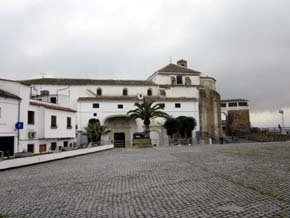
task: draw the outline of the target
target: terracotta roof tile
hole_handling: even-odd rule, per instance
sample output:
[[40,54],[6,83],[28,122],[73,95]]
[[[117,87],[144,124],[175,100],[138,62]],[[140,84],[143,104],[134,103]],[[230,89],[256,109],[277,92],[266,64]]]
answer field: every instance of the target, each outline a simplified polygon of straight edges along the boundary
[[157,72],[168,72],[181,73],[185,73],[198,75],[202,74],[200,72],[187,68],[179,65],[173,64],[172,63],[158,70]]
[[36,84],[43,85],[41,84],[54,85],[114,85],[143,86],[157,86],[154,82],[146,80],[105,80],[85,79],[80,79],[60,78],[43,78],[39,79],[35,79],[22,81],[20,82],[31,84]]

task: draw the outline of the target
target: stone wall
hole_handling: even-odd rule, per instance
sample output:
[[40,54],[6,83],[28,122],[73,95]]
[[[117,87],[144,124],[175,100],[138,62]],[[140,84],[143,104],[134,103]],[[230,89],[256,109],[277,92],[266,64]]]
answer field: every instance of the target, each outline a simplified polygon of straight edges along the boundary
[[284,141],[290,141],[290,135],[285,135],[270,133],[242,133],[239,135],[250,140],[256,141],[259,142],[267,142]]
[[236,132],[249,132],[251,127],[250,120],[249,110],[229,110],[228,113],[226,122],[228,126],[227,130],[227,134],[230,135],[233,131]]
[[[209,138],[211,138],[214,144],[215,143],[219,143],[219,142],[221,135],[221,114],[220,101],[220,97],[219,93],[214,90],[207,88],[201,88],[199,91],[200,96],[199,100],[200,122],[200,135],[203,136],[202,139],[203,141],[204,139],[207,144],[209,142]],[[206,137],[205,139],[204,137],[205,135]]]

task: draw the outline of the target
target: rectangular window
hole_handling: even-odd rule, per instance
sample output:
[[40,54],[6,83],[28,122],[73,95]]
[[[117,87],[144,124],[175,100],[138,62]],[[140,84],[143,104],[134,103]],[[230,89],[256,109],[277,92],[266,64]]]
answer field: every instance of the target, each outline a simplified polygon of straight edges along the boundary
[[68,147],[68,141],[64,141],[63,144],[64,147]]
[[71,129],[72,128],[71,117],[67,117],[67,129]]
[[93,106],[93,108],[99,108],[99,103],[94,103]]
[[175,103],[175,108],[181,108],[181,104],[179,103]]
[[45,152],[47,151],[46,144],[40,144],[39,147],[39,151],[40,153]]
[[51,97],[50,100],[51,103],[55,103],[56,105],[57,101],[57,98],[55,97]]
[[237,107],[237,103],[235,102],[231,102],[233,103],[229,103],[228,106],[231,107]]
[[57,128],[57,117],[53,115],[52,117],[51,115],[51,128]]
[[123,104],[118,104],[118,109],[123,109]]
[[55,151],[57,147],[57,143],[56,142],[52,142],[51,145],[51,150],[54,151]]
[[177,76],[176,77],[176,81],[177,85],[179,85],[183,84],[182,78],[183,77],[179,75]]
[[221,103],[221,107],[226,107],[226,103]]
[[27,147],[27,152],[35,153],[34,152],[34,144],[28,144]]
[[28,111],[28,124],[29,124],[33,125],[35,122],[35,112],[33,111]]
[[239,102],[238,105],[241,106],[248,106],[248,103],[246,102]]

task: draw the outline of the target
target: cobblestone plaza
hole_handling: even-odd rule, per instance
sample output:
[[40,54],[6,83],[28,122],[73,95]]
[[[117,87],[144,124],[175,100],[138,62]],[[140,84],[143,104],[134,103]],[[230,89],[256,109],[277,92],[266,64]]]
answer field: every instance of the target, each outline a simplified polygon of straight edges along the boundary
[[10,217],[132,217],[290,217],[290,142],[279,143],[210,145],[202,145],[186,147],[153,148],[143,149],[118,149],[42,164],[0,172],[0,214]]

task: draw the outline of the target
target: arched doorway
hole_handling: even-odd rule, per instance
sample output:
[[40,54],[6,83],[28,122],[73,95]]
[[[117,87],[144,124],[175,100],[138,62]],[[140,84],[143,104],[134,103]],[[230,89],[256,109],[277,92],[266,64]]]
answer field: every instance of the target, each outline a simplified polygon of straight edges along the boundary
[[133,133],[137,131],[137,126],[135,120],[133,120],[126,116],[113,116],[115,117],[110,117],[105,120],[104,125],[112,129],[108,137],[111,142],[113,142],[115,148],[116,147],[127,147],[131,146]]

